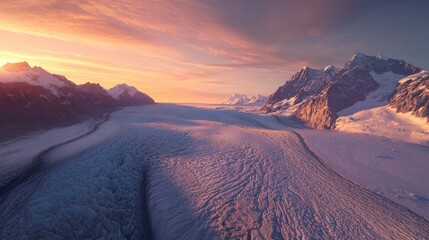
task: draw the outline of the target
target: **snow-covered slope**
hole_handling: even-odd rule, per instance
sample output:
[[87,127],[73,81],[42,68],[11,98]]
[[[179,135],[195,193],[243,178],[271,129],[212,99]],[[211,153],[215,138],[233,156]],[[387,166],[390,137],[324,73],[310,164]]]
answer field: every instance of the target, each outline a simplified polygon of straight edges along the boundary
[[398,60],[379,56],[369,56],[362,53],[355,53],[346,63],[342,69],[338,69],[332,66],[328,66],[323,70],[319,70],[305,67],[296,74],[283,86],[279,87],[277,91],[272,95],[261,110],[265,112],[275,112],[287,115],[293,115],[304,122],[310,127],[320,129],[330,129],[334,127],[338,116],[345,116],[350,115],[359,111],[387,105],[388,101],[394,92],[399,80],[404,77],[417,73],[422,70],[402,60]]
[[378,136],[383,136],[397,140],[417,143],[429,146],[429,126],[428,122],[429,102],[429,74],[426,70],[422,72],[400,79],[401,75],[397,75],[389,72],[380,75],[373,73],[372,75],[380,86],[378,89],[368,94],[365,100],[358,102],[352,106],[338,113],[340,115],[335,124],[335,129],[340,131],[358,133],[363,133]]
[[[397,126],[389,121],[381,123],[387,125],[382,128],[386,134],[385,137],[382,133],[376,136],[372,135],[347,132],[331,131],[322,131],[306,129],[298,130],[312,150],[337,172],[364,187],[370,190],[388,198],[400,204],[429,219],[429,176],[427,172],[429,168],[429,145],[424,146],[408,142],[408,137],[414,133],[407,132],[407,126],[401,125]],[[366,133],[372,129],[379,131],[379,126],[374,127],[374,123],[368,122],[368,129],[364,129]],[[401,137],[396,136],[393,140],[391,136],[399,133]],[[356,128],[365,127],[365,125],[351,126]],[[426,140],[429,144],[428,132],[426,132]],[[401,130],[406,131],[402,136]],[[392,112],[386,114],[394,114],[393,110]]]
[[224,104],[230,105],[245,106],[259,106],[263,104],[264,104],[267,99],[267,97],[257,94],[251,96],[242,94],[234,93],[236,94],[231,95]]
[[390,98],[394,92],[395,88],[398,84],[399,80],[400,80],[406,76],[399,74],[395,74],[391,71],[382,73],[383,74],[378,74],[371,70],[370,74],[371,76],[379,86],[376,90],[368,93],[363,101],[358,101],[353,105],[342,110],[338,112],[338,116],[348,116],[359,111],[376,108],[378,107],[385,106],[388,104]]
[[111,96],[119,102],[120,102],[124,105],[136,105],[151,104],[155,101],[146,94],[139,91],[139,90],[132,86],[128,86],[127,84],[119,84],[114,87],[110,89],[107,91],[110,95]]
[[72,85],[72,83],[68,81],[64,81],[64,77],[50,74],[41,67],[35,67],[31,68],[26,61],[20,63],[9,63],[0,68],[0,83],[25,83],[34,86],[40,86],[48,90],[56,96],[63,94],[59,91],[59,87],[60,88]]
[[369,135],[380,136],[402,141],[421,144],[429,146],[429,126],[426,119],[413,116],[410,112],[406,113],[397,113],[394,108],[387,106],[380,107],[359,111],[351,115],[339,117],[335,124],[335,130],[354,133],[364,133]]
[[125,92],[129,94],[132,98],[138,91],[135,87],[129,86],[126,84],[119,84],[114,87],[108,90],[108,92],[113,98],[118,99],[120,98],[120,94],[121,95]]
[[333,81],[312,97],[300,106],[296,112],[295,116],[307,123],[308,126],[320,129],[328,129],[333,128],[340,112],[357,104],[359,105],[357,110],[362,107],[367,108],[367,104],[379,107],[381,103],[377,103],[378,101],[382,102],[386,100],[390,94],[392,94],[395,86],[401,77],[406,76],[420,72],[420,68],[413,66],[402,60],[390,59],[385,59],[379,56],[370,56],[360,53],[356,53],[334,77]]
[[138,92],[130,92],[134,95],[128,98],[126,94],[120,95],[121,99],[117,100],[111,97],[104,88],[97,84],[88,83],[81,85],[76,85],[63,76],[52,74],[40,67],[31,67],[25,62],[19,63],[9,63],[0,68],[0,141],[21,135],[22,134],[41,129],[48,129],[54,127],[64,126],[84,120],[99,117],[116,107],[134,105],[153,102],[153,100],[146,95]]

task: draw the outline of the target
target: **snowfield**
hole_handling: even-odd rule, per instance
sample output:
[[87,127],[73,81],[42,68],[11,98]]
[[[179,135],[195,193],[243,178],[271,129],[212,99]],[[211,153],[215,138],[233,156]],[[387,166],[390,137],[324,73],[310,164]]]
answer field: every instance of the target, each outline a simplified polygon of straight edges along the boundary
[[376,108],[360,111],[348,116],[343,116],[338,118],[335,124],[335,130],[343,132],[358,133],[362,133],[370,135],[389,138],[393,140],[409,142],[429,146],[429,125],[426,118],[422,118],[414,116],[410,113],[398,113],[392,108],[388,106],[383,106]]
[[[42,161],[59,162],[54,167],[44,168],[30,175],[27,180],[7,191],[0,191],[0,238],[75,239],[91,238],[128,239],[294,239],[300,238],[345,239],[415,238],[420,239],[429,237],[429,222],[408,209],[380,195],[372,192],[340,176],[313,153],[299,136],[277,118],[270,116],[258,115],[220,108],[215,109],[169,104],[158,104],[141,107],[129,107],[115,113],[93,133],[52,149]],[[61,155],[62,150],[68,154]]]
[[356,183],[370,190],[388,198],[400,204],[429,219],[429,176],[427,172],[429,168],[429,146],[401,141],[386,137],[344,132],[330,131],[298,130],[312,150],[325,162],[337,172]]

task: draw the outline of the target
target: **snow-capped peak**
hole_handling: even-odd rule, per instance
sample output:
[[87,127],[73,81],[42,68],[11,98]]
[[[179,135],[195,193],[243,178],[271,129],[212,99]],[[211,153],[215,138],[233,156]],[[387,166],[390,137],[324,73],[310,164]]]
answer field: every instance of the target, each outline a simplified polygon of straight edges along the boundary
[[352,59],[355,58],[360,58],[368,56],[367,55],[361,52],[357,51],[353,54]]
[[318,70],[310,67],[306,65],[307,66],[304,66],[301,70],[301,72],[315,71],[319,71]]
[[66,82],[61,77],[51,74],[40,67],[35,67],[31,68],[27,62],[22,62],[18,63],[8,63],[0,68],[0,82],[9,83],[26,83],[30,85],[36,86],[40,86],[51,91],[54,95],[58,96],[61,95],[59,88],[66,86]]
[[136,88],[128,85],[124,83],[120,84],[119,84],[112,88],[108,90],[109,95],[116,99],[119,99],[122,93],[126,92],[132,97],[138,92],[139,92]]
[[353,63],[358,64],[362,62],[365,62],[367,57],[369,57],[363,53],[359,52],[355,52],[357,53],[353,54],[351,58],[347,63]]
[[422,77],[425,76],[429,75],[429,72],[426,70],[422,70],[421,72],[408,76],[400,80],[399,81],[400,84],[404,83],[411,80],[413,81]]
[[259,94],[256,94],[252,96],[250,96],[243,94],[234,93],[229,97],[225,103],[225,104],[232,105],[262,105],[267,99],[268,98]]
[[327,71],[331,72],[331,71],[335,72],[335,73],[339,71],[339,68],[336,67],[332,65],[329,65],[324,68],[324,72],[329,72]]
[[386,59],[380,52],[377,56],[377,58],[382,60],[386,60]]

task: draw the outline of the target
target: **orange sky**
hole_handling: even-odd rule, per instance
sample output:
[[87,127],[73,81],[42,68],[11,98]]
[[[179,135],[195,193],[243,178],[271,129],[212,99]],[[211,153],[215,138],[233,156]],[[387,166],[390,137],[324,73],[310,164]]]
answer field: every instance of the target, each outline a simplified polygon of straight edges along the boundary
[[[52,73],[62,74],[76,83],[97,82],[108,88],[120,83],[133,85],[152,96],[157,102],[222,102],[231,94],[237,92],[249,94],[259,93],[267,95],[271,93],[304,65],[319,67],[330,64],[342,63],[356,50],[371,50],[379,48],[369,45],[365,47],[352,43],[343,44],[345,33],[334,32],[344,24],[353,23],[353,18],[359,15],[358,10],[347,10],[347,16],[333,17],[335,12],[351,8],[336,0],[321,0],[312,3],[312,9],[294,0],[292,5],[285,2],[265,4],[260,1],[225,1],[171,0],[160,1],[152,0],[143,1],[127,0],[105,1],[67,0],[15,0],[0,2],[0,63],[26,61],[31,65],[41,66]],[[328,4],[337,1],[334,8]]]
[[[25,1],[17,0],[6,4],[6,10],[0,11],[0,63],[22,61],[26,61],[33,65],[41,66],[50,72],[64,75],[76,83],[97,82],[108,88],[123,82],[133,85],[147,93],[159,102],[221,102],[229,95],[239,89],[241,84],[248,84],[234,66],[229,68],[228,64],[240,64],[254,62],[264,54],[270,55],[271,48],[261,47],[261,51],[252,52],[253,48],[259,47],[205,16],[203,7],[190,1],[179,4],[157,1],[151,2],[113,1],[104,4],[90,3],[96,1],[42,1]],[[273,85],[264,88],[253,84],[255,88],[254,92],[269,92],[273,90]],[[265,70],[249,68],[247,74],[256,75]]]

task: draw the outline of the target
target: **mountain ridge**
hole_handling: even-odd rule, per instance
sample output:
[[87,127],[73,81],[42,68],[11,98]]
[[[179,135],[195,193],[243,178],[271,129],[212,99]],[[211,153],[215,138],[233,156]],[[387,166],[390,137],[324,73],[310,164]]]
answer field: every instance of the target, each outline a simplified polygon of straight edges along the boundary
[[100,84],[92,83],[88,83],[77,85],[62,75],[52,74],[40,67],[32,67],[26,62],[8,63],[0,68],[0,133],[1,131],[0,141],[14,137],[37,130],[69,125],[87,119],[96,118],[119,107],[147,104],[154,103],[153,99],[144,94],[145,97],[120,99],[114,99]]
[[253,106],[259,106],[263,104],[267,99],[268,98],[260,94],[248,95],[236,93],[233,93],[224,103],[224,104],[231,105]]
[[[325,81],[320,80],[320,71],[315,75],[303,75],[303,71],[309,67],[303,68],[275,92],[270,97],[266,104],[260,109],[265,112],[275,112],[281,110],[287,112],[287,114],[292,115],[305,122],[307,126],[317,129],[329,129],[334,128],[336,119],[339,117],[339,112],[351,107],[360,102],[364,102],[375,91],[382,89],[383,94],[389,93],[384,99],[376,99],[382,101],[392,98],[394,91],[394,87],[398,84],[398,80],[405,77],[423,70],[404,61],[380,56],[370,56],[357,52],[346,62],[343,68],[337,69],[338,71]],[[319,84],[317,90],[313,90],[297,101],[300,92],[315,83]],[[393,77],[386,81],[381,78],[389,72]],[[372,96],[371,97],[377,98],[380,96]]]

